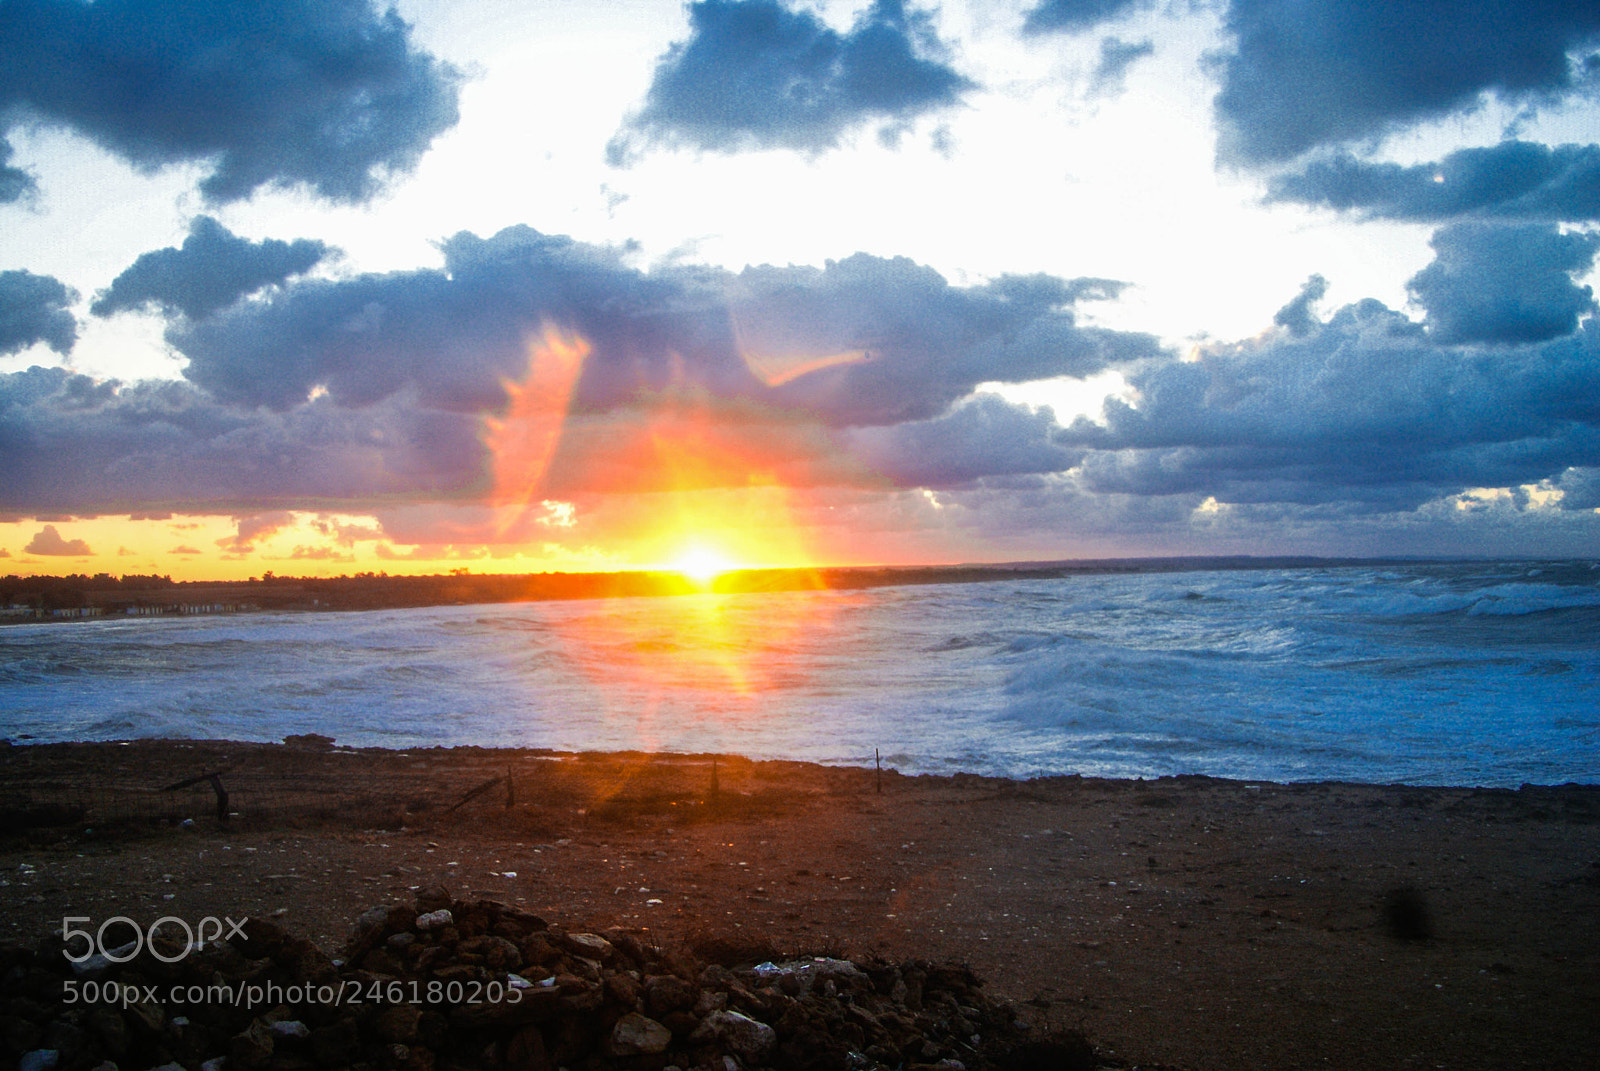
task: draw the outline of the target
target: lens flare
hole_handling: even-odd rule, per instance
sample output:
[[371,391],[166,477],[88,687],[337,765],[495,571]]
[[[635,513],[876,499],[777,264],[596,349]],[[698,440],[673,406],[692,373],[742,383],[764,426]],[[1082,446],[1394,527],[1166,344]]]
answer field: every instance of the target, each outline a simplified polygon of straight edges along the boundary
[[584,338],[548,324],[529,346],[529,370],[523,382],[507,381],[503,384],[508,401],[504,416],[484,420],[483,440],[491,458],[493,483],[489,500],[502,513],[499,525],[502,534],[517,524],[530,509],[543,506],[546,497],[542,493],[548,470],[563,431],[574,386],[592,348]]

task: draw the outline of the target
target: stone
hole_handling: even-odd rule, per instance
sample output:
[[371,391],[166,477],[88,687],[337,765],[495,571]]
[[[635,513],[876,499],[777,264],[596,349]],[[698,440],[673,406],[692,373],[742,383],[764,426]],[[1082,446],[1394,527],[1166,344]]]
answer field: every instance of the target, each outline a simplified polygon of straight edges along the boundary
[[85,1021],[89,1031],[102,1050],[111,1057],[119,1059],[126,1055],[130,1044],[130,1031],[127,1023],[116,1009],[109,1007],[96,1007],[89,1012]]
[[60,1018],[51,1022],[45,1031],[45,1043],[48,1049],[58,1051],[60,1061],[63,1066],[80,1065],[80,1061],[88,1055],[91,1043],[89,1033],[76,1023],[66,1018]]
[[420,932],[426,932],[451,926],[455,920],[449,908],[441,908],[418,915],[415,921],[415,927]]
[[572,951],[581,956],[603,962],[614,954],[614,949],[610,942],[598,935],[590,933],[569,933],[564,936],[562,943]]
[[386,925],[389,917],[389,908],[383,904],[369,909],[360,916],[355,925],[355,932],[359,936]]
[[37,1046],[42,1037],[42,1030],[37,1023],[21,1015],[6,1015],[0,1022],[0,1041],[11,1051],[27,1051]]
[[522,965],[522,953],[516,944],[502,937],[490,935],[481,935],[463,942],[457,951],[464,956],[480,957],[484,965],[493,970],[514,970]]
[[673,975],[651,976],[645,980],[646,997],[651,1011],[660,1014],[686,1010],[693,1008],[699,995],[695,987],[688,982]]
[[639,1005],[641,996],[641,986],[626,974],[618,973],[609,973],[604,980],[605,990],[613,1005],[620,1008],[636,1009]]
[[707,989],[700,992],[693,1008],[693,1014],[699,1018],[703,1018],[715,1012],[723,1010],[727,1007],[728,999],[728,993]]
[[725,1010],[710,1013],[690,1038],[694,1041],[719,1041],[740,1056],[750,1061],[760,1061],[776,1044],[776,1032],[769,1026],[739,1012]]
[[520,1030],[512,1037],[505,1050],[504,1065],[510,1071],[551,1071],[552,1067],[542,1033],[535,1027],[529,1026]]
[[263,1019],[257,1018],[243,1031],[233,1036],[229,1041],[228,1068],[232,1071],[255,1071],[266,1066],[271,1059],[275,1048],[270,1028]]
[[418,891],[415,898],[417,911],[423,913],[448,908],[453,904],[453,898],[448,889],[442,886],[436,885],[425,887]]
[[665,1051],[672,1041],[671,1031],[660,1023],[637,1012],[630,1012],[617,1021],[613,1028],[611,1036],[611,1050],[614,1055],[623,1056],[654,1054]]
[[[903,1064],[957,1071],[956,1052],[973,1067],[999,1066],[1030,1033],[1006,1004],[985,997],[980,979],[965,968],[926,962],[856,964],[844,959],[800,959],[734,971],[706,963],[689,950],[662,950],[621,928],[575,934],[499,903],[452,901],[441,895],[428,910],[438,919],[413,929],[420,916],[409,905],[365,913],[354,927],[345,960],[330,960],[309,943],[257,918],[247,921],[245,937],[211,943],[174,968],[127,967],[128,980],[166,992],[166,984],[338,985],[361,993],[360,1003],[279,1005],[252,1021],[250,1011],[221,1004],[134,1003],[126,1008],[59,1009],[60,981],[73,977],[57,943],[33,949],[0,945],[0,1048],[27,1062],[26,1071],[86,1071],[109,1056],[135,1071],[169,1060],[195,1071],[450,1071],[495,1067],[524,1071],[593,1067],[661,1071],[670,1066],[712,1071]],[[418,996],[430,987],[482,988],[482,996],[449,1005]]]
[[37,1049],[25,1053],[18,1062],[18,1071],[53,1071],[59,1062],[60,1054],[58,1050],[50,1049]]
[[128,1021],[135,1031],[147,1035],[160,1035],[166,1023],[165,1007],[142,999],[128,1004],[126,1011]]
[[421,1015],[419,1008],[407,1003],[387,1005],[373,1019],[372,1028],[379,1038],[386,1042],[397,1044],[409,1043],[417,1038]]
[[319,1064],[328,1067],[340,1067],[354,1062],[360,1054],[360,1045],[357,1025],[354,1020],[345,1019],[312,1031],[309,1041],[312,1055]]

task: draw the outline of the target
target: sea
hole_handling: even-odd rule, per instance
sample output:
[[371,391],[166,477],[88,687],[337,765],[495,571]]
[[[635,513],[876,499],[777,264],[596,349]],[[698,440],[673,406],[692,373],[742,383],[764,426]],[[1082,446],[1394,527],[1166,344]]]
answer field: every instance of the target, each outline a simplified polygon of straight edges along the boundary
[[1284,782],[1341,781],[1502,787],[1600,781],[1600,561],[1385,563],[1294,568],[1092,573],[1065,577],[815,591],[446,606],[400,610],[133,618],[11,625],[0,630],[0,735],[17,743],[164,737],[278,741],[288,734],[321,733],[345,745],[407,749],[464,745],[722,754],[898,769],[903,774],[971,773],[1019,778],[1070,774],[1126,778],[1189,774]]

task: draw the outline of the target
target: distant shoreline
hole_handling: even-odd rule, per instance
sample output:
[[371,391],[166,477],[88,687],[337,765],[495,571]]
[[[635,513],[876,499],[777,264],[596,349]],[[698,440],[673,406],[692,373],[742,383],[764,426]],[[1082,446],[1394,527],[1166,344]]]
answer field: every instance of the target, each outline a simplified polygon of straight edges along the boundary
[[818,590],[859,590],[889,586],[992,582],[1025,579],[1057,579],[1088,575],[1270,570],[1275,569],[1448,565],[1509,560],[1468,558],[1353,558],[1233,556],[1182,556],[919,566],[732,569],[701,585],[674,571],[638,571],[588,573],[383,575],[370,573],[324,578],[267,576],[240,581],[172,581],[166,577],[8,576],[0,579],[0,624],[196,614],[347,611],[522,602]]

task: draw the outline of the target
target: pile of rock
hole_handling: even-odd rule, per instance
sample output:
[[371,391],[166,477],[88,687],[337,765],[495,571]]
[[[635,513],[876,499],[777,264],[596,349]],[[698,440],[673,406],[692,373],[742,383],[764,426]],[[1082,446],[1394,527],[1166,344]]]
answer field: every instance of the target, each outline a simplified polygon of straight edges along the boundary
[[308,1071],[346,1067],[363,1071],[439,1071],[481,1068],[727,1071],[904,1068],[1095,1067],[1100,1063],[1080,1034],[1040,1038],[1019,1023],[1012,1007],[985,997],[979,980],[964,967],[916,962],[895,964],[817,958],[739,966],[704,962],[688,951],[660,949],[619,928],[600,934],[572,932],[505,903],[455,901],[444,889],[427,889],[415,904],[373,908],[359,919],[344,960],[334,960],[268,921],[252,919],[227,940],[194,947],[157,940],[154,947],[71,963],[59,935],[33,948],[0,950],[0,1041],[18,1071],[78,1071],[167,1067],[174,1071]]

